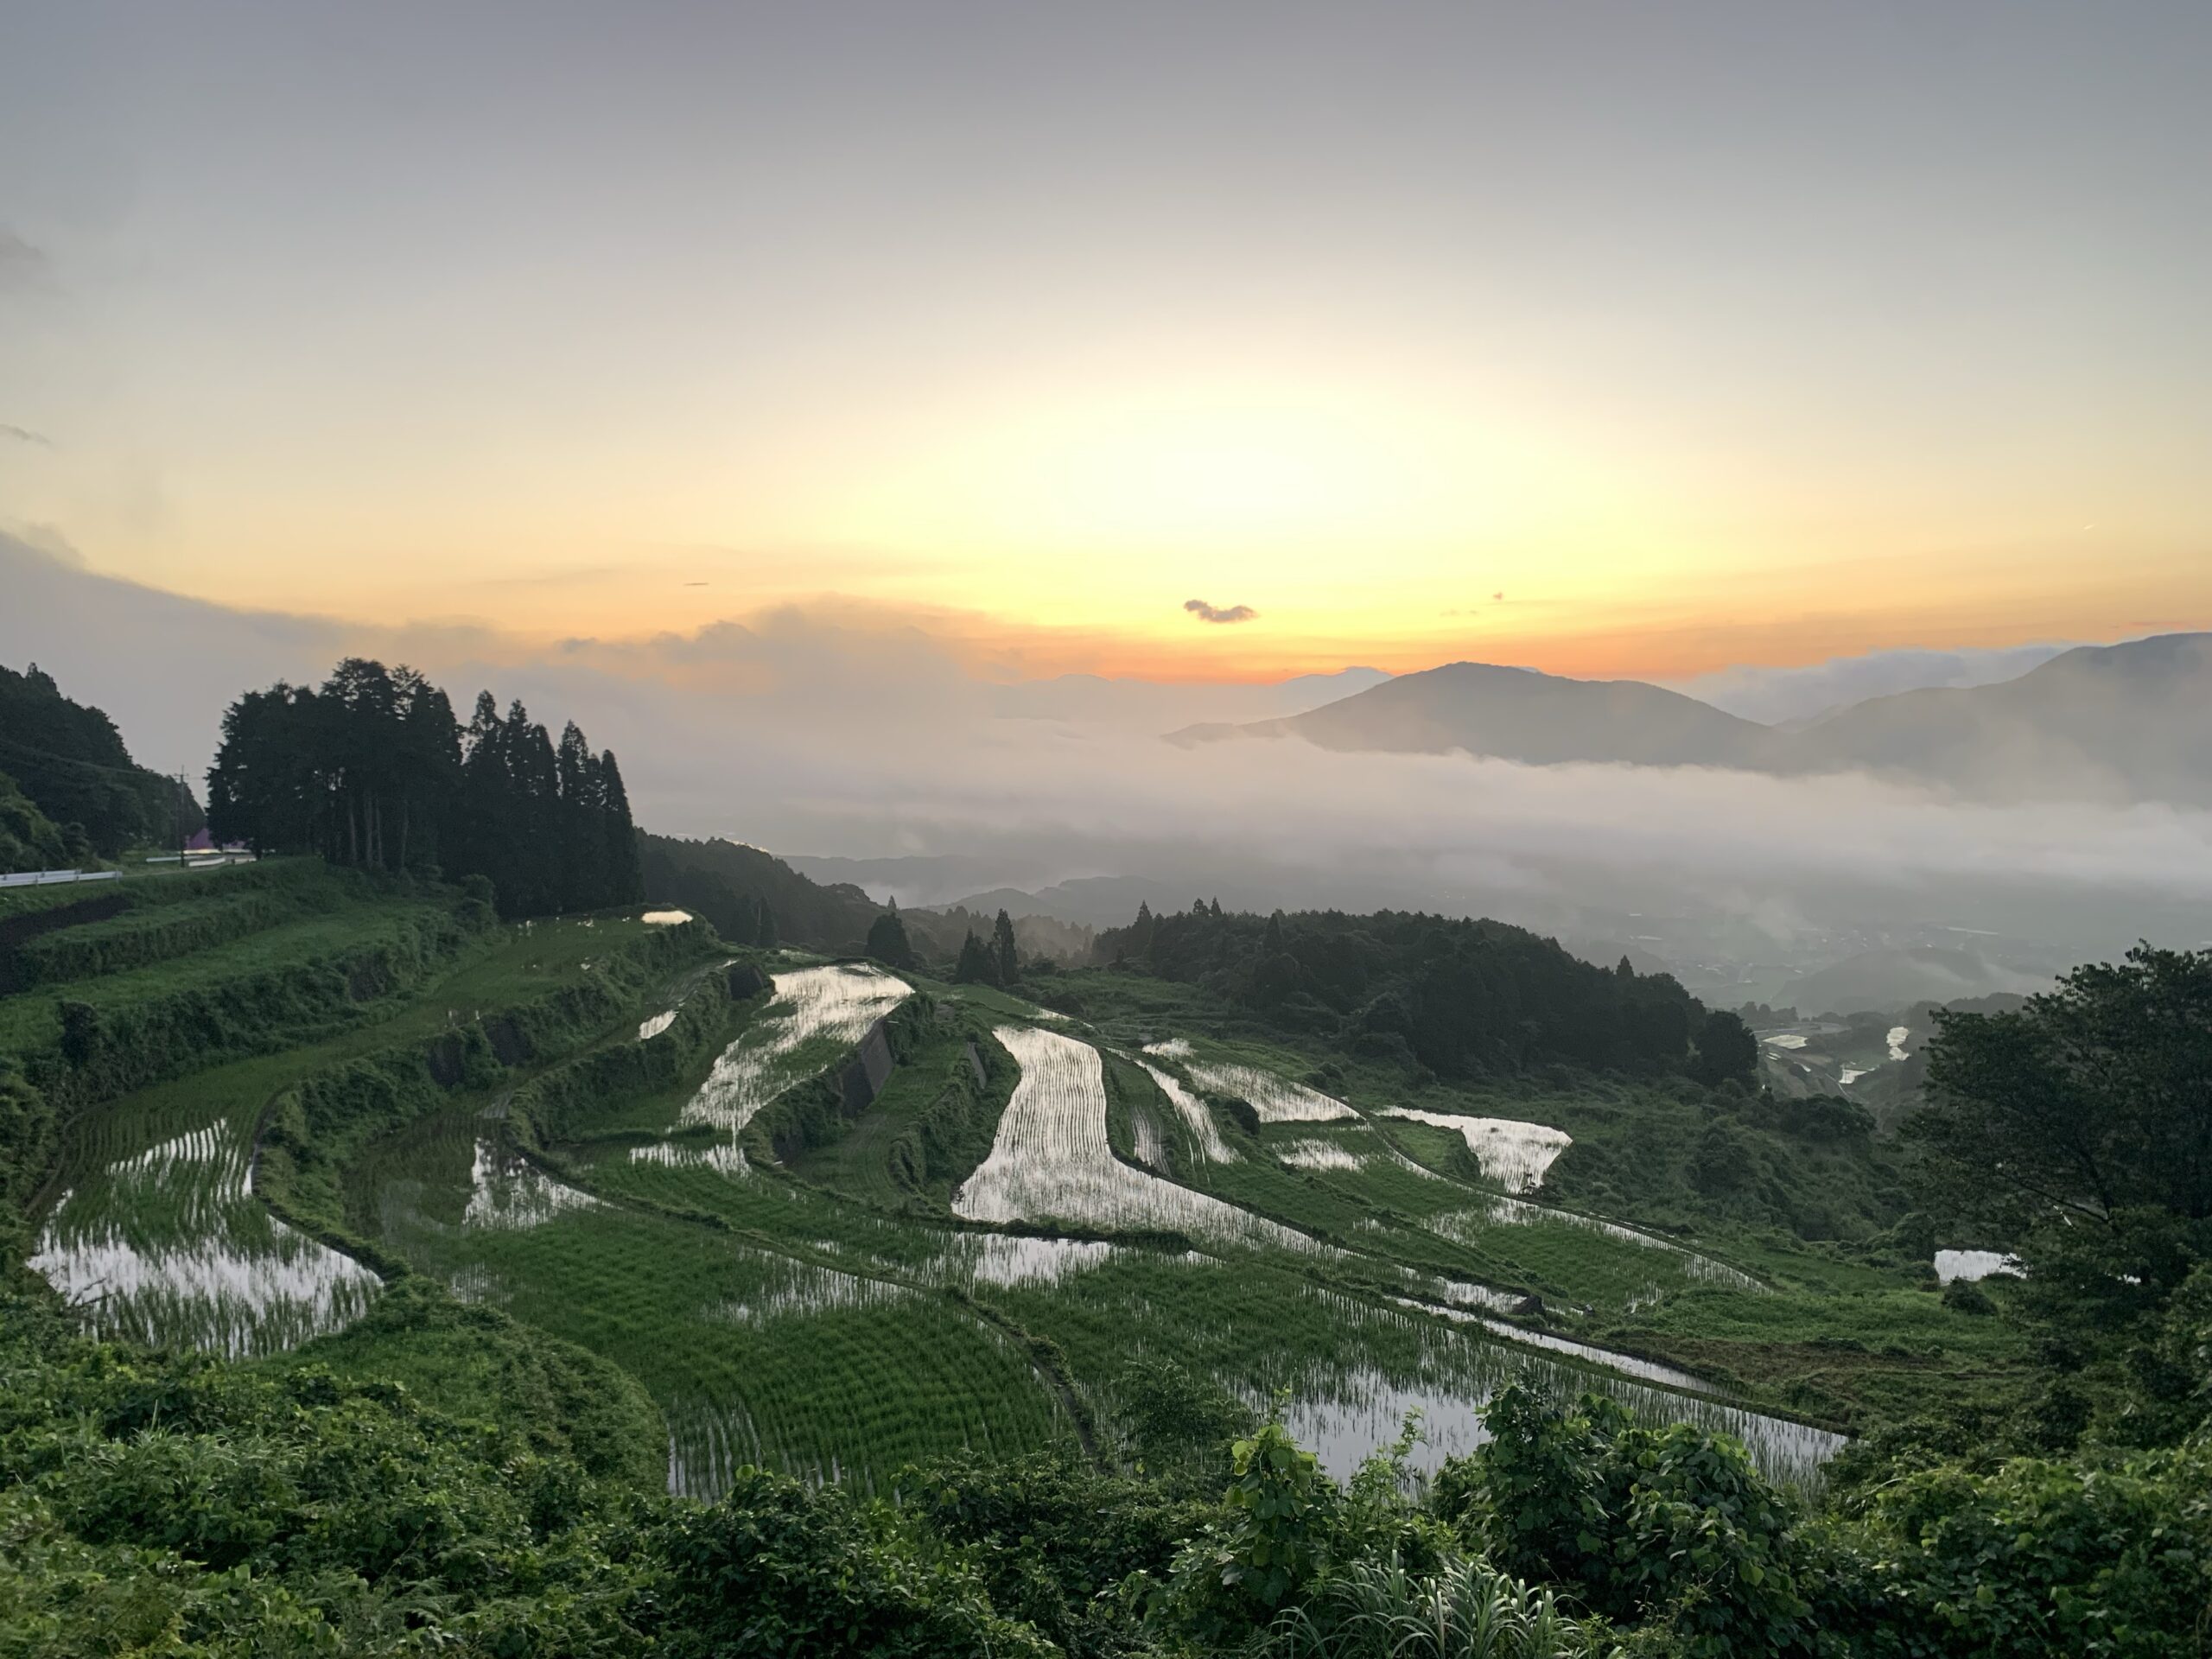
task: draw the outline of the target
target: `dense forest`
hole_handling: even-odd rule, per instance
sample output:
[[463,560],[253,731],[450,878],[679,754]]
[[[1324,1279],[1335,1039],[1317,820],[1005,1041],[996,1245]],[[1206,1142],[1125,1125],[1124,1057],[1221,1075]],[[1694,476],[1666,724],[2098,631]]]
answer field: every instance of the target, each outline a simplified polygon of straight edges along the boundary
[[653,902],[677,906],[707,919],[724,938],[736,944],[787,943],[842,954],[858,954],[881,906],[856,886],[817,884],[760,849],[721,837],[696,841],[644,832],[639,837],[644,896]]
[[1394,912],[1357,917],[1334,912],[1266,916],[1224,912],[1217,901],[1196,901],[1188,912],[1156,916],[1145,906],[1132,925],[1099,935],[1096,957],[1202,988],[1287,1028],[1332,1033],[1355,1055],[1414,1061],[1440,1077],[1466,1079],[1556,1061],[1613,1070],[1686,1071],[1708,1083],[1751,1077],[1758,1046],[1738,1014],[1706,1009],[1669,975],[1637,975],[1624,959],[1611,971],[1582,962],[1554,942],[1506,924]]
[[[749,944],[761,942],[764,912],[774,928],[772,942],[842,955],[870,955],[899,967],[952,966],[968,933],[990,933],[995,918],[956,906],[939,909],[886,907],[855,884],[817,882],[763,849],[721,837],[695,840],[643,833],[640,841],[645,897],[653,901],[681,906],[708,919],[727,940]],[[1090,950],[1090,931],[1040,916],[1011,921],[1023,960],[1080,961]],[[877,946],[892,936],[876,931],[886,914],[896,916],[904,945]]]
[[435,872],[452,880],[479,874],[493,882],[500,913],[512,918],[598,908],[633,900],[642,894],[635,833],[620,768],[612,752],[594,753],[573,721],[556,741],[518,700],[502,717],[490,692],[480,692],[469,723],[461,727],[445,693],[413,670],[349,658],[318,689],[281,683],[245,695],[225,713],[219,753],[209,774],[209,820],[219,838],[242,840],[262,852],[312,852],[335,864],[391,871]]
[[136,764],[113,722],[102,710],[65,697],[52,677],[33,664],[22,674],[0,665],[0,870],[58,867],[117,857],[128,847],[151,842],[173,846],[201,828],[205,819],[188,785]]
[[0,772],[0,874],[78,867],[86,860],[91,851],[88,841],[81,833],[72,836],[53,823],[5,772]]

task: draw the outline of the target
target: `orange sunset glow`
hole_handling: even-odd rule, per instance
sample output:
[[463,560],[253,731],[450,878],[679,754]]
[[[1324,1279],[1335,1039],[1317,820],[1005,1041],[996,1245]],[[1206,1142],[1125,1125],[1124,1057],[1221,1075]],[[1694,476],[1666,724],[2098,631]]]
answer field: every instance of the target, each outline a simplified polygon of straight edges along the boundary
[[[1883,650],[2115,637],[2212,623],[2212,407],[2197,317],[2209,258],[2202,217],[2162,213],[2155,187],[2177,162],[2158,63],[2078,53],[2057,35],[1983,63],[1965,18],[1757,21],[1716,53],[1634,15],[1594,37],[1558,17],[1503,29],[1421,12],[1387,50],[1341,15],[1254,38],[1222,12],[1162,59],[1136,22],[1095,15],[1062,31],[891,20],[862,43],[805,17],[690,16],[665,37],[596,56],[561,22],[455,25],[431,74],[373,51],[294,60],[282,28],[223,38],[156,13],[124,51],[99,50],[49,19],[51,80],[16,89],[26,117],[63,99],[104,137],[40,185],[10,146],[0,194],[0,524],[108,575],[226,606],[393,627],[467,625],[531,649],[565,637],[636,640],[795,607],[936,632],[987,678],[1073,672],[1217,681],[1478,658],[1583,675],[1668,677]],[[287,112],[319,98],[346,116],[302,136]],[[1256,614],[1212,625],[1182,608],[1193,597]],[[518,46],[539,73],[518,83],[493,68]],[[77,168],[93,210],[52,208]],[[2052,123],[2046,93],[2063,80],[2080,118]]]

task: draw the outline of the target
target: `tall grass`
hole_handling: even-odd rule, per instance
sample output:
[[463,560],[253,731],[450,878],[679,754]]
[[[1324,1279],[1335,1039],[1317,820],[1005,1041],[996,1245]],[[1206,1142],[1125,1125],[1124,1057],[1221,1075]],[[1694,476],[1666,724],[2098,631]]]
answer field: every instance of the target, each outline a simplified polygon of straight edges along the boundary
[[1360,1560],[1327,1577],[1313,1603],[1285,1612],[1270,1630],[1265,1651],[1281,1659],[1573,1659],[1593,1651],[1590,1637],[1577,1623],[1560,1613],[1548,1592],[1530,1586],[1475,1558],[1450,1559],[1427,1573],[1409,1571],[1395,1554],[1386,1561]]

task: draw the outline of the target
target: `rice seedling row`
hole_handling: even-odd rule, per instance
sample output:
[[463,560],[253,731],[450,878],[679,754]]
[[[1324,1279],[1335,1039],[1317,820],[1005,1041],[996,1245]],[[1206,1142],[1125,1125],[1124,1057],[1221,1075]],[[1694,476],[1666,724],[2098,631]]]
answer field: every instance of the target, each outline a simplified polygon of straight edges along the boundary
[[1035,1449],[1067,1433],[1054,1399],[1024,1354],[994,1327],[940,1294],[760,1249],[702,1228],[593,1199],[537,1170],[480,1152],[471,1162],[476,1186],[456,1226],[423,1212],[393,1218],[392,1237],[411,1262],[445,1278],[455,1289],[600,1353],[637,1376],[660,1405],[671,1427],[671,1485],[709,1497],[727,1479],[732,1459],[761,1461],[811,1477],[878,1480],[910,1459],[969,1448],[1008,1453]]
[[1590,1389],[1609,1393],[1653,1421],[1692,1421],[1739,1434],[1772,1475],[1808,1482],[1839,1437],[1710,1398],[1681,1394],[1575,1361],[1587,1357],[1569,1351],[1554,1357],[1426,1311],[1344,1294],[1258,1261],[1232,1268],[1203,1258],[1123,1250],[1043,1287],[1014,1287],[990,1295],[1027,1328],[1049,1336],[1068,1353],[1073,1370],[1109,1410],[1130,1358],[1166,1358],[1262,1405],[1278,1388],[1291,1389],[1290,1427],[1339,1476],[1395,1435],[1407,1408],[1423,1410],[1427,1439],[1414,1464],[1427,1469],[1480,1443],[1479,1408],[1505,1382],[1518,1381],[1561,1398]]

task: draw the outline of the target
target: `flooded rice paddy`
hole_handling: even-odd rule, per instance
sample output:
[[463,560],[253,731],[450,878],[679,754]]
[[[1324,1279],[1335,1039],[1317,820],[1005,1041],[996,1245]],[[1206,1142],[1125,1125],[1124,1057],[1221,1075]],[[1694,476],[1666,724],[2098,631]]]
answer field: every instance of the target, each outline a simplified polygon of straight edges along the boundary
[[1262,1123],[1328,1121],[1355,1118],[1357,1115],[1344,1103],[1303,1084],[1248,1065],[1198,1057],[1187,1039],[1175,1039],[1147,1045],[1143,1052],[1150,1057],[1173,1061],[1195,1084],[1215,1093],[1245,1101]]
[[1939,1281],[1948,1284],[1956,1281],[1974,1281],[1997,1274],[2018,1270],[2018,1259],[1997,1251],[1974,1249],[1944,1249],[1936,1251],[1932,1264]]
[[1276,1158],[1287,1166],[1310,1171],[1355,1171],[1365,1166],[1367,1158],[1336,1141],[1316,1137],[1306,1137],[1282,1142],[1274,1148]]
[[1090,1045],[1053,1032],[1002,1025],[993,1034],[1021,1069],[987,1160],[955,1193],[953,1211],[969,1220],[995,1222],[1053,1220],[1115,1229],[1173,1228],[1208,1240],[1310,1250],[1319,1247],[1307,1236],[1218,1199],[1125,1165],[1115,1156],[1107,1134],[1107,1103],[1100,1053]]
[[1223,1163],[1234,1162],[1238,1155],[1224,1138],[1209,1108],[1168,1071],[1147,1061],[1138,1062],[1179,1115],[1189,1132],[1198,1156],[1203,1161]]
[[1500,1364],[1488,1380],[1452,1374],[1407,1377],[1370,1365],[1311,1374],[1294,1389],[1285,1425],[1301,1445],[1316,1452],[1323,1471],[1341,1480],[1397,1437],[1408,1411],[1421,1412],[1421,1440],[1407,1461],[1415,1473],[1432,1474],[1449,1458],[1468,1455],[1488,1439],[1480,1414],[1491,1398],[1510,1382],[1516,1382],[1565,1402],[1592,1389],[1611,1395],[1640,1418],[1656,1423],[1686,1421],[1742,1440],[1756,1465],[1770,1478],[1806,1489],[1818,1487],[1822,1465],[1845,1444],[1843,1436],[1719,1402],[1609,1380],[1518,1357]]
[[563,1184],[491,1139],[477,1139],[470,1172],[471,1191],[461,1220],[463,1229],[518,1230],[545,1225],[568,1211],[596,1206],[601,1201]]
[[[774,1001],[768,1011],[718,1058],[696,1094],[682,1109],[677,1128],[705,1127],[720,1132],[735,1154],[735,1138],[765,1105],[792,1084],[820,1072],[838,1052],[860,1040],[876,1020],[890,1014],[912,994],[912,987],[891,974],[865,966],[838,964],[802,969],[773,976]],[[731,1166],[742,1170],[742,1154],[738,1154]]]
[[167,1346],[197,1348],[238,1358],[272,1353],[343,1326],[362,1313],[382,1285],[371,1269],[277,1220],[252,1194],[250,1132],[224,1117],[82,1173],[45,1220],[29,1264],[81,1312],[94,1333]]
[[1515,1194],[1539,1188],[1551,1164],[1572,1144],[1571,1137],[1561,1130],[1522,1121],[1441,1113],[1413,1108],[1392,1107],[1384,1109],[1384,1116],[1413,1121],[1459,1134],[1476,1157],[1485,1176]]

